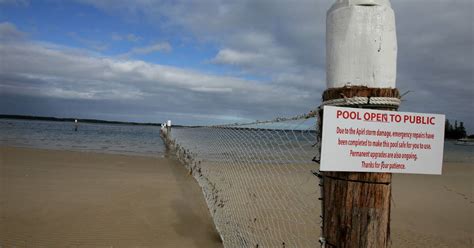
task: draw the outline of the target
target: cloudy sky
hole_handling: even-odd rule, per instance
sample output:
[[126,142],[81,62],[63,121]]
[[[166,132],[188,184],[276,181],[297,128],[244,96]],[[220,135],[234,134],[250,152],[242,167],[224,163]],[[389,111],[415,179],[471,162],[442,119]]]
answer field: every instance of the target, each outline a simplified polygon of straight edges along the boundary
[[[333,0],[296,0],[240,1],[201,0],[197,1],[107,0],[48,1],[0,0],[0,113],[70,117],[147,122],[158,122],[169,119],[181,124],[212,124],[270,118],[304,113],[318,106],[325,87],[325,15]],[[448,118],[464,121],[470,133],[474,132],[473,102],[474,90],[474,32],[473,25],[474,6],[472,0],[399,0],[391,2],[396,14],[399,51],[397,85],[401,92],[410,91],[404,98],[401,111],[444,113]]]

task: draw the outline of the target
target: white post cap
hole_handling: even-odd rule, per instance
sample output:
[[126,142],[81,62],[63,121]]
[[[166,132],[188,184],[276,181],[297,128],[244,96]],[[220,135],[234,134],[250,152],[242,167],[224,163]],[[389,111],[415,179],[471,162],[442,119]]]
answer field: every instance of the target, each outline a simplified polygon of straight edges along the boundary
[[389,0],[336,0],[336,3],[334,3],[333,7],[346,6],[354,5],[365,6],[391,6],[391,5]]
[[396,77],[397,43],[395,23],[395,17],[389,0],[337,0],[327,13],[326,32],[326,79],[328,88],[338,88],[346,85],[357,86],[364,86],[378,88],[395,88]]

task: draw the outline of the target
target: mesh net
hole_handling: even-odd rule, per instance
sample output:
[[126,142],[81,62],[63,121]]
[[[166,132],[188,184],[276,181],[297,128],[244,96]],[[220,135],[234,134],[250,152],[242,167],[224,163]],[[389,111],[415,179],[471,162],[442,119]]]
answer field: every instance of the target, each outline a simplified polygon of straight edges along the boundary
[[286,118],[280,118],[269,121],[218,126],[196,127],[175,127],[162,133],[167,146],[190,171],[201,186],[216,227],[226,247],[317,247],[321,224],[318,180],[310,171],[317,169],[317,164],[311,160],[318,154],[316,129],[317,121],[313,114]]

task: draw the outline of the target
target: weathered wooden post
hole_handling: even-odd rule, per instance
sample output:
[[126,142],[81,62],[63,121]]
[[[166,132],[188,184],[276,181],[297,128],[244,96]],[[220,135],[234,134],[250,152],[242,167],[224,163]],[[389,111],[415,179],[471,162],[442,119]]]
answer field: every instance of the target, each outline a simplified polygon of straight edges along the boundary
[[[326,44],[327,54],[327,89],[323,94],[323,105],[333,105],[349,107],[358,107],[391,110],[396,110],[399,103],[399,93],[395,85],[396,71],[397,46],[394,13],[388,0],[337,0],[327,14]],[[390,216],[391,174],[385,173],[327,172],[323,172],[322,196],[323,200],[323,231],[322,244],[326,247],[370,247],[381,248],[388,247],[390,234]]]

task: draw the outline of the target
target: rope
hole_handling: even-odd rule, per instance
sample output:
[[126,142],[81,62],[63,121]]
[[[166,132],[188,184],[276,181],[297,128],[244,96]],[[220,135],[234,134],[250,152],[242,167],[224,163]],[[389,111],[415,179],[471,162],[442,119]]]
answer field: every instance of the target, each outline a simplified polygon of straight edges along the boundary
[[317,110],[313,110],[315,111],[310,111],[309,113],[298,115],[291,117],[278,117],[270,120],[266,120],[262,121],[257,120],[253,122],[243,123],[233,123],[231,124],[215,125],[209,127],[215,127],[219,128],[226,127],[234,127],[245,126],[263,124],[276,123],[283,122],[294,121],[312,118],[317,116],[318,113]]
[[402,101],[398,98],[388,97],[354,97],[350,98],[344,98],[336,99],[325,101],[320,105],[323,106],[328,105],[335,106],[340,106],[361,105],[380,105],[399,106],[401,102]]
[[300,120],[312,118],[317,117],[319,112],[320,108],[326,105],[337,106],[346,106],[357,105],[363,107],[363,106],[372,105],[394,106],[398,107],[402,101],[398,98],[388,97],[354,97],[350,98],[344,97],[346,98],[335,99],[322,102],[320,107],[305,114],[302,114],[290,117],[279,117],[269,120],[265,120],[263,121],[257,120],[253,122],[243,123],[233,123],[229,124],[217,125],[209,126],[212,127],[222,128],[229,127],[249,126],[253,125],[264,124],[284,122]]

